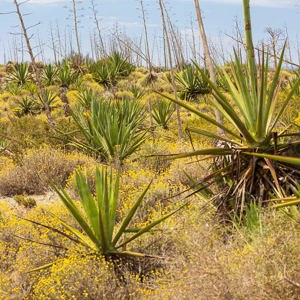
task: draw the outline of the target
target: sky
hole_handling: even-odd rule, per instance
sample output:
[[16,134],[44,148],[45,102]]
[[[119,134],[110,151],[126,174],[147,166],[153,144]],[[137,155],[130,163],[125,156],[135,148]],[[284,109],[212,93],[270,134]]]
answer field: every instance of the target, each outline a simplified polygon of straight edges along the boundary
[[[25,23],[30,26],[40,23],[31,29],[33,36],[32,42],[35,47],[35,53],[39,54],[42,48],[42,53],[47,60],[53,60],[53,55],[51,35],[51,28],[55,37],[53,42],[58,43],[58,28],[62,40],[67,36],[66,48],[70,49],[70,42],[75,49],[75,43],[72,19],[70,14],[71,0],[32,0],[20,7],[25,14]],[[267,38],[266,28],[270,27],[288,32],[291,43],[290,47],[293,59],[298,62],[297,52],[298,38],[300,42],[298,31],[300,24],[300,0],[251,0],[253,30],[256,42]],[[222,42],[225,53],[232,53],[233,41],[226,34],[233,35],[235,22],[242,24],[242,0],[199,0],[209,41],[219,49]],[[107,40],[117,30],[124,32],[133,39],[138,40],[143,30],[139,0],[94,0],[97,6],[97,14],[101,23],[101,30]],[[13,14],[0,14],[0,63],[4,60],[28,59],[22,50],[20,31],[17,15]],[[171,19],[183,36],[191,41],[192,26],[196,35],[196,41],[200,40],[197,32],[196,19],[193,0],[165,0]],[[151,41],[151,48],[153,53],[162,51],[161,47],[162,41],[162,34],[160,14],[157,0],[144,0],[148,27]],[[90,38],[95,29],[90,8],[90,0],[77,0],[78,6],[80,40],[84,54],[92,55],[90,43]],[[13,0],[0,0],[0,12],[5,13],[14,11]],[[37,58],[42,58],[41,53]]]

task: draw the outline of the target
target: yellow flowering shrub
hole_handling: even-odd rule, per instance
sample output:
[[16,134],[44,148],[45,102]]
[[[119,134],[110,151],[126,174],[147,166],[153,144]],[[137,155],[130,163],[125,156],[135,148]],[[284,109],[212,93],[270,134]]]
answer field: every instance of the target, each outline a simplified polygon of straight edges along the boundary
[[71,90],[67,92],[66,96],[68,100],[70,107],[73,109],[76,105],[78,103],[77,98],[78,92],[79,94],[78,90]]
[[84,82],[93,82],[93,75],[89,73],[85,74],[82,76],[83,83]]
[[82,87],[87,89],[89,88],[93,89],[96,93],[103,94],[101,93],[105,92],[105,88],[100,84],[94,81],[84,81],[82,85]]
[[295,123],[300,126],[300,111],[298,114],[298,117],[295,119]]
[[118,91],[115,95],[117,99],[124,100],[124,99],[129,100],[133,100],[133,94],[129,91]]

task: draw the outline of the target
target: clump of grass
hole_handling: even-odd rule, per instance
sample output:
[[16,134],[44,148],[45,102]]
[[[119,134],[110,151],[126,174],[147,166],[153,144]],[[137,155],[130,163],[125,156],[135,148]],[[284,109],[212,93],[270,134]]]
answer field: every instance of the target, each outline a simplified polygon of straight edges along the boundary
[[36,206],[37,204],[35,199],[26,195],[17,195],[13,197],[15,198],[14,199],[20,207],[21,206],[22,206],[26,208],[32,208]]

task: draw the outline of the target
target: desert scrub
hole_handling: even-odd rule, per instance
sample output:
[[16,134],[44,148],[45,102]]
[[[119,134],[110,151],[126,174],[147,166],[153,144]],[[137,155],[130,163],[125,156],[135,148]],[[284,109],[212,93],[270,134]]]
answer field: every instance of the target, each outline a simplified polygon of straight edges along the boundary
[[[13,211],[11,207],[0,204],[0,210],[1,214],[0,221],[0,256],[1,260],[0,269],[0,299],[24,299],[28,294],[28,287],[35,284],[39,277],[39,273],[27,273],[33,268],[62,256],[65,252],[65,248],[69,248],[69,243],[67,239],[44,228],[42,229],[24,219],[36,219],[50,226],[59,226],[58,220],[53,218],[44,210],[49,210],[65,220],[72,223],[72,220],[68,220],[68,214],[64,208],[60,203],[50,204],[34,208],[31,210],[26,210],[19,208]],[[45,246],[48,244],[56,245],[56,247]],[[45,244],[39,244],[42,240]]]
[[[172,151],[176,151],[176,144],[168,143],[162,138],[152,139],[148,139],[142,147],[138,154],[137,159],[139,163],[139,168],[141,165],[143,169],[148,169],[152,170],[156,173],[159,174],[163,172],[169,168],[171,164],[171,161],[165,158],[164,155],[172,154]],[[135,166],[134,162],[130,168]]]
[[[87,89],[93,89],[96,93],[101,94],[105,92],[105,88],[100,84],[96,82],[93,79],[90,81],[91,80],[87,81],[83,81],[82,86],[82,88]],[[88,75],[90,75],[89,73]]]
[[16,105],[16,101],[18,101],[18,96],[13,95],[9,94],[11,93],[5,92],[1,94],[0,95],[0,112],[2,117],[6,115],[7,113],[11,112]]
[[9,150],[17,156],[22,154],[26,148],[30,148],[39,147],[43,144],[49,144],[51,141],[50,132],[50,128],[46,118],[44,115],[40,115],[36,116],[26,116],[19,118],[16,117],[4,118],[0,120],[0,133],[7,137],[9,137],[6,141],[8,145]]
[[36,194],[42,194],[46,192],[52,184],[64,185],[72,172],[77,166],[82,165],[93,160],[83,155],[76,153],[66,153],[63,151],[49,147],[45,147],[45,148],[29,150],[26,153],[23,157],[20,163],[8,166],[8,167],[1,170],[0,175],[0,194],[6,196],[19,195],[25,193],[29,195]]
[[201,210],[196,213],[195,206],[186,211],[187,220],[181,219],[182,225],[176,229],[177,242],[175,248],[177,252],[176,256],[165,271],[166,275],[158,280],[156,292],[159,297],[154,299],[268,299],[299,299],[299,289],[288,281],[299,282],[299,263],[297,259],[300,250],[299,245],[299,225],[291,225],[290,221],[280,213],[269,212],[264,214],[262,219],[263,225],[262,235],[258,235],[249,243],[245,242],[245,237],[236,232],[229,236],[224,235],[225,228],[218,225],[211,220],[204,221],[199,214]]
[[116,95],[116,99],[123,100],[133,100],[133,98],[134,98],[132,93],[129,91],[123,90],[125,91],[120,91],[116,92],[115,97]]
[[50,271],[43,274],[33,288],[32,295],[36,295],[34,299],[125,299],[129,297],[129,292],[133,293],[135,289],[137,290],[139,283],[136,277],[129,274],[125,274],[127,283],[126,285],[121,285],[113,269],[113,265],[105,261],[103,258],[95,256],[81,257],[73,255],[60,261],[52,267]]

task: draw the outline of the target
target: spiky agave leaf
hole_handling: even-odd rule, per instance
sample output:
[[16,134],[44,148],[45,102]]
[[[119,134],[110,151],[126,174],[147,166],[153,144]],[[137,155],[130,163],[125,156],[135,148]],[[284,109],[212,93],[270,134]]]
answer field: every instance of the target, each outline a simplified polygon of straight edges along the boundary
[[72,116],[78,128],[84,136],[85,141],[79,141],[73,138],[72,143],[78,147],[91,151],[100,158],[107,161],[121,160],[121,162],[137,150],[145,140],[147,131],[143,130],[142,127],[144,112],[143,108],[136,102],[132,102],[125,100],[119,102],[97,101],[93,99],[91,106],[90,112],[84,113],[81,110],[73,111]]
[[[119,182],[120,175],[114,172],[112,168],[103,167],[100,169],[96,167],[96,195],[92,194],[87,183],[87,178],[80,172],[76,172],[76,187],[78,191],[82,207],[79,207],[77,203],[73,200],[63,188],[55,188],[58,195],[76,222],[76,226],[70,225],[60,218],[50,213],[55,218],[56,218],[65,231],[60,230],[54,227],[42,224],[36,221],[28,220],[33,223],[53,231],[67,238],[71,241],[86,248],[89,252],[107,257],[119,255],[120,256],[128,255],[139,256],[144,256],[146,254],[120,250],[124,246],[139,238],[186,206],[187,202],[174,210],[163,215],[149,224],[143,227],[133,229],[129,227],[132,222],[134,217],[151,185],[150,183],[135,202],[128,212],[121,224],[116,224],[116,216],[119,198],[119,191],[120,187]],[[51,263],[34,270],[41,270],[51,266],[55,263]]]
[[[234,52],[234,60],[231,64],[231,76],[223,69],[222,74],[222,79],[226,92],[211,81],[205,72],[194,62],[196,68],[211,87],[215,101],[211,104],[220,111],[226,122],[222,124],[218,123],[215,119],[199,111],[184,101],[178,101],[167,96],[165,97],[224,131],[225,135],[218,137],[218,135],[199,128],[187,128],[191,133],[203,135],[207,137],[216,139],[220,145],[218,150],[214,148],[195,151],[172,156],[178,158],[205,155],[209,157],[215,156],[213,163],[214,169],[221,169],[226,166],[231,165],[231,172],[219,177],[221,184],[220,188],[226,190],[225,197],[219,197],[218,207],[223,206],[227,210],[238,210],[243,213],[247,203],[251,198],[256,200],[273,197],[272,192],[282,197],[283,193],[281,186],[284,177],[290,167],[294,175],[299,177],[291,167],[299,164],[299,158],[287,157],[283,154],[292,146],[285,141],[281,144],[281,139],[284,135],[276,134],[275,129],[300,83],[299,77],[278,107],[278,98],[280,83],[280,76],[286,44],[284,45],[277,68],[272,79],[268,80],[269,71],[268,66],[269,62],[268,55],[262,57],[262,64],[258,71],[254,56],[250,22],[249,0],[243,0],[244,5],[247,48],[247,63],[244,67],[239,59],[238,55]],[[269,159],[281,161],[282,163],[272,164]],[[285,194],[289,195],[292,191],[288,190]]]
[[152,114],[153,118],[157,124],[161,126],[165,129],[168,129],[168,124],[175,110],[175,107],[173,103],[164,101],[165,100],[159,100],[154,106],[152,112]]

